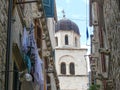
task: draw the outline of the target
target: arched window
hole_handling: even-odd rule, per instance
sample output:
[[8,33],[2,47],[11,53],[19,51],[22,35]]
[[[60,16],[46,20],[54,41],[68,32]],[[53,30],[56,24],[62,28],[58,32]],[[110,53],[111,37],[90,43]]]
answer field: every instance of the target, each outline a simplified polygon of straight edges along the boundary
[[70,63],[69,67],[70,73],[70,74],[74,75],[75,73],[75,68],[74,63]]
[[58,45],[58,37],[55,37],[56,45],[57,47]]
[[75,36],[75,47],[77,47],[77,38]]
[[65,35],[65,45],[68,45],[68,35]]
[[61,64],[61,74],[66,74],[66,65],[63,61]]

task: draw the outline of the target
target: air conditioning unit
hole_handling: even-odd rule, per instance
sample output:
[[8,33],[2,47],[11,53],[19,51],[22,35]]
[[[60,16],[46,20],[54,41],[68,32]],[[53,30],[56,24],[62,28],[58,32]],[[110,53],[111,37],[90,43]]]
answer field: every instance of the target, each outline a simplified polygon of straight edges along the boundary
[[91,71],[97,71],[97,69],[96,65],[91,65]]
[[91,54],[91,56],[90,63],[91,67],[97,67],[98,56],[94,54]]
[[98,79],[101,80],[105,80],[109,82],[107,75],[106,76],[107,73],[102,74],[104,73],[99,73],[97,72],[95,76],[97,80]]
[[94,75],[95,79],[102,80],[103,78],[102,74],[98,73],[96,73],[95,77]]
[[97,66],[97,60],[93,59],[91,59],[90,64],[92,66]]
[[92,42],[93,44],[97,44],[99,42],[97,40],[93,39],[92,38]]
[[105,55],[109,55],[110,53],[110,49],[100,48],[99,51],[99,53],[104,53]]

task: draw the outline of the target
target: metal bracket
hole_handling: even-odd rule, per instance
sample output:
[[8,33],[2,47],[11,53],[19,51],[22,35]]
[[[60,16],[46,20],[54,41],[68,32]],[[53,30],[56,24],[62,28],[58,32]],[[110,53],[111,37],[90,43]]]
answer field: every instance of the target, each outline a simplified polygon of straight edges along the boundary
[[36,1],[28,1],[20,2],[16,2],[16,4],[25,4],[30,3],[34,3],[38,2],[38,0]]
[[8,71],[0,71],[0,73],[11,72],[20,72],[16,70],[10,70]]

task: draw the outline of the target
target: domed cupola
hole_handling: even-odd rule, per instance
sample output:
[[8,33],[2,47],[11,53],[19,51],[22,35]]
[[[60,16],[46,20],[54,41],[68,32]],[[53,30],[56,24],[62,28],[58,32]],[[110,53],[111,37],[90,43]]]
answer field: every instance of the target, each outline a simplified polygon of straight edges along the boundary
[[61,30],[62,31],[73,31],[77,34],[80,35],[79,29],[77,25],[72,21],[68,19],[64,18],[60,20],[59,20],[56,25],[55,30],[55,32],[57,32]]

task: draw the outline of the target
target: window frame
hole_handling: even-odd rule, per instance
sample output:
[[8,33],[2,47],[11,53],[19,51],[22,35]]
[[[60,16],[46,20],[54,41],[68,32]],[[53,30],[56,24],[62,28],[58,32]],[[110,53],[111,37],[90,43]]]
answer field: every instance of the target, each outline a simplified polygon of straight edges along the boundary
[[65,75],[66,73],[66,63],[65,62],[61,62],[60,67],[60,73]]
[[75,37],[75,47],[77,47],[77,37]]
[[56,46],[58,46],[58,37],[55,37]]
[[[69,65],[69,71],[70,75],[75,75],[75,65],[72,61]],[[71,65],[72,65],[72,66],[71,67]]]
[[68,35],[65,35],[65,45],[69,45],[69,42]]

